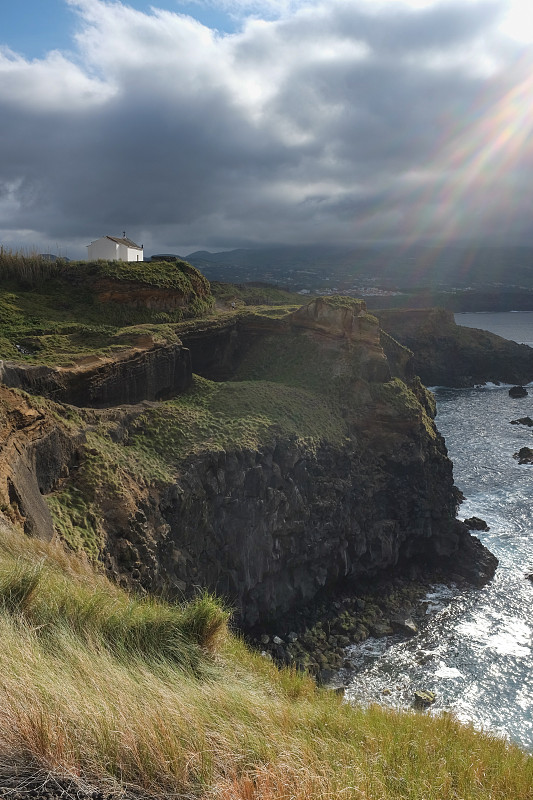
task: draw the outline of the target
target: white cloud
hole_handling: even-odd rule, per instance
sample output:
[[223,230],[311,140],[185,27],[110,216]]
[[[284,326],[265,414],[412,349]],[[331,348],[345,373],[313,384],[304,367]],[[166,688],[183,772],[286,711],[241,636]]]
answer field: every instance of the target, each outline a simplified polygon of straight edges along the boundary
[[0,51],[0,101],[8,106],[27,107],[37,111],[61,111],[68,107],[74,112],[81,110],[85,111],[108,100],[114,92],[113,85],[90,76],[81,68],[56,51],[52,51],[43,59],[29,62],[6,48]]
[[[508,8],[504,0],[429,3],[332,0],[322,2],[221,3],[236,13],[250,14],[239,32],[221,36],[190,17],[156,9],[144,14],[120,2],[67,0],[80,13],[76,54],[51,53],[44,59],[29,62],[5,50],[0,57],[0,107],[4,159],[0,165],[0,205],[14,230],[31,229],[50,241],[79,241],[79,256],[89,238],[126,227],[136,239],[184,252],[188,242],[212,247],[257,241],[320,241],[452,233],[457,236],[494,230],[495,217],[526,231],[527,198],[513,199],[511,186],[528,195],[532,165],[526,155],[530,119],[513,100],[513,86],[522,86],[519,102],[528,109],[527,86],[515,67],[521,46],[500,34],[501,12]],[[491,142],[515,126],[517,135],[491,150]],[[492,202],[482,202],[488,184]],[[504,214],[497,197],[505,200]],[[487,155],[476,161],[474,152]]]

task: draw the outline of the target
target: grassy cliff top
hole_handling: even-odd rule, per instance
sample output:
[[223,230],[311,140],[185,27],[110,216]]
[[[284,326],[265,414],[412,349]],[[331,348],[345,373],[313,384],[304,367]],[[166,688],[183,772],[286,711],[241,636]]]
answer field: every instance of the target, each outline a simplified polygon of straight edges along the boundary
[[[211,311],[214,302],[207,279],[195,268],[185,262],[69,262],[49,262],[39,258],[8,253],[0,248],[0,357],[21,362],[67,366],[74,359],[88,354],[105,355],[133,346],[142,337],[152,337],[154,343],[176,341],[175,324],[186,318],[197,318]],[[109,294],[109,284],[119,287],[117,295]],[[154,291],[159,299],[155,303],[145,297]],[[172,302],[173,294],[183,298],[183,302]],[[171,298],[165,306],[167,296]]]
[[76,284],[84,280],[92,281],[96,278],[109,278],[121,282],[132,282],[154,287],[175,289],[185,292],[193,290],[199,294],[210,294],[210,285],[208,281],[197,268],[182,260],[151,262],[132,262],[97,260],[93,261],[66,261],[61,259],[51,261],[38,255],[11,251],[0,246],[0,282],[13,283],[21,288],[36,289],[53,279]]
[[71,266],[73,270],[79,270],[89,276],[108,278],[122,282],[131,282],[159,288],[173,289],[187,293],[194,290],[197,294],[209,295],[210,291],[210,284],[197,268],[182,260],[170,262],[165,261],[155,262],[138,262],[106,261],[101,260],[90,262],[78,262]]
[[399,713],[375,706],[367,709],[349,706],[337,694],[317,688],[309,677],[289,669],[278,670],[271,661],[249,651],[227,628],[227,614],[212,598],[201,595],[190,604],[172,604],[130,596],[57,547],[18,534],[0,521],[0,668],[2,675],[0,714],[0,754],[3,776],[16,775],[22,784],[36,775],[52,781],[66,775],[83,788],[119,794],[128,789],[136,798],[181,797],[212,800],[330,800],[335,797],[350,800],[456,800],[463,797],[472,800],[529,800],[533,778],[533,759],[505,741],[462,725],[449,714],[434,718],[421,712]]

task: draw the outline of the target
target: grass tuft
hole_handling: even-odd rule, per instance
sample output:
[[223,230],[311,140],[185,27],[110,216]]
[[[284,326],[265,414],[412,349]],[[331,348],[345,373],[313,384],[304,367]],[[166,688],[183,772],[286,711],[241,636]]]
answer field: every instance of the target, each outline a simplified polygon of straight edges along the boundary
[[152,598],[137,599],[130,597],[104,579],[90,574],[86,581],[73,583],[70,576],[65,574],[48,558],[35,559],[22,556],[4,556],[0,562],[0,604],[5,614],[11,615],[20,624],[30,626],[46,642],[56,642],[57,636],[67,632],[87,645],[103,648],[120,658],[136,657],[157,661],[162,659],[193,671],[199,668],[202,660],[201,651],[214,652],[217,642],[226,635],[228,613],[209,596],[203,595],[189,605],[167,604]]
[[31,250],[27,251],[13,250],[0,245],[0,281],[14,281],[24,288],[35,288],[58,276],[67,262],[61,259],[54,261],[43,258],[37,251]]

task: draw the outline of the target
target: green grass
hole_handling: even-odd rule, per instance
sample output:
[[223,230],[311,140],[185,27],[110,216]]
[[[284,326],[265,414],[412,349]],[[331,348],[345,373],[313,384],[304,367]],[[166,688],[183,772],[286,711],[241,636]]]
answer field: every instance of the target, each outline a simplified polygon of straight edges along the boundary
[[[155,342],[171,342],[177,339],[170,315],[129,308],[117,303],[99,304],[90,292],[49,282],[43,289],[13,291],[0,284],[0,345],[2,357],[20,362],[59,365],[70,365],[74,359],[89,355],[107,355],[133,345],[139,336],[151,336]],[[174,322],[179,321],[182,315],[177,313]]]
[[244,381],[216,383],[195,376],[192,388],[187,393],[154,409],[150,409],[136,419],[132,426],[127,449],[132,455],[141,453],[153,464],[165,464],[171,472],[188,456],[194,453],[227,449],[256,449],[262,445],[272,443],[279,437],[291,437],[299,439],[311,448],[316,448],[321,441],[340,442],[346,434],[345,424],[334,408],[313,393],[302,388],[286,386],[267,381]]
[[461,725],[452,716],[431,717],[419,712],[400,713],[379,708],[352,708],[333,693],[317,689],[311,679],[292,670],[278,671],[271,662],[251,652],[227,630],[227,612],[205,594],[186,606],[132,598],[56,546],[29,539],[0,524],[0,757],[3,775],[16,774],[22,783],[28,775],[69,776],[84,787],[119,793],[124,787],[144,797],[183,797],[210,800],[329,800],[336,798],[360,800],[530,800],[533,777],[533,759],[505,741]]
[[84,270],[87,274],[110,278],[122,282],[132,282],[162,288],[166,288],[178,290],[184,294],[194,293],[207,296],[210,294],[210,284],[197,268],[182,260],[170,262],[163,261],[157,262],[138,262],[106,261],[102,260],[90,262],[79,262],[76,268]]
[[[19,253],[10,253],[0,248],[0,357],[22,362],[57,365],[70,365],[74,359],[89,355],[105,356],[132,345],[139,336],[151,336],[155,342],[176,341],[175,324],[187,317],[199,317],[211,311],[213,303],[208,281],[192,266],[180,261],[176,264],[143,262],[47,262],[34,255],[27,257]],[[111,279],[117,283],[132,282],[138,287],[175,290],[184,295],[185,306],[164,311],[118,302],[100,302],[98,295],[98,282],[102,279]]]
[[329,296],[324,296],[320,297],[320,302],[332,308],[343,308],[351,310],[355,313],[363,310],[366,306],[363,300],[354,298],[349,296],[337,295],[333,295]]
[[389,417],[419,422],[424,426],[430,438],[435,439],[437,434],[433,420],[436,409],[435,401],[418,380],[414,384],[411,390],[400,378],[394,378],[383,384],[371,384],[370,388],[372,399],[383,412]]
[[263,336],[250,347],[239,365],[235,376],[237,380],[261,380],[267,377],[269,381],[295,387],[304,388],[324,394],[328,392],[328,387],[332,379],[331,354],[309,336],[297,333],[293,334]]
[[102,541],[98,523],[99,514],[94,500],[88,500],[86,494],[76,487],[70,484],[64,488],[46,496],[45,500],[52,515],[55,529],[73,551],[86,553],[92,560],[96,561],[101,553]]

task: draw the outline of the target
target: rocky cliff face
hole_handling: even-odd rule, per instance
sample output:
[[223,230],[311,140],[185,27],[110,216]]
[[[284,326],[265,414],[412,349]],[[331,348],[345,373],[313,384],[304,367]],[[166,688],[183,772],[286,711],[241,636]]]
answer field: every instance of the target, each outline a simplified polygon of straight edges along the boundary
[[143,400],[159,400],[171,397],[185,390],[191,381],[190,352],[180,344],[155,345],[150,341],[141,346],[126,350],[114,357],[87,356],[71,367],[28,366],[0,361],[0,379],[4,385],[25,390],[30,393],[48,397],[56,401],[83,407],[104,407],[137,403]]
[[[533,349],[504,339],[489,332],[455,325],[453,312],[433,308],[420,310],[391,310],[375,312],[383,329],[413,352],[413,368],[426,386],[442,385],[461,388],[487,382],[499,382],[517,384],[527,383],[533,380]],[[389,342],[385,338],[383,344],[385,351],[389,354]]]
[[[77,527],[89,526],[106,569],[125,585],[187,596],[203,586],[229,599],[245,628],[279,617],[294,607],[312,600],[321,591],[347,581],[354,583],[391,566],[459,559],[470,541],[468,531],[454,519],[458,496],[444,442],[434,426],[432,400],[417,379],[410,378],[406,349],[390,342],[391,363],[381,348],[378,321],[366,314],[363,303],[315,300],[302,311],[278,321],[251,320],[189,335],[189,342],[204,341],[202,364],[207,375],[211,363],[207,338],[219,336],[219,352],[231,381],[199,384],[170,403],[153,403],[127,409],[81,412],[74,431],[57,418],[62,406],[50,406],[55,418],[41,408],[37,428],[21,423],[5,429],[4,454],[18,451],[22,471],[8,473],[0,490],[7,513],[22,520],[30,531],[50,535],[50,524],[29,511],[33,499],[48,521],[41,493],[47,494],[50,507],[61,507],[61,526],[69,528],[65,510],[72,509]],[[15,401],[34,419],[30,402],[5,390],[5,408]],[[475,553],[467,559],[475,578]],[[28,491],[20,474],[32,475]],[[17,447],[11,451],[10,436],[15,436]]]
[[77,464],[84,433],[71,431],[44,408],[35,408],[30,399],[0,386],[0,506],[10,519],[21,526],[26,533],[50,540],[54,533],[54,525],[52,517],[43,496],[52,491],[69,473],[70,468]]
[[[229,600],[239,611],[245,627],[280,616],[294,607],[312,600],[320,590],[376,573],[388,567],[412,560],[429,562],[457,553],[464,532],[454,518],[456,499],[452,486],[451,467],[439,438],[429,442],[417,427],[394,415],[373,421],[380,427],[379,441],[370,428],[359,442],[354,434],[345,447],[322,446],[315,451],[294,440],[282,440],[256,451],[244,450],[208,454],[185,463],[179,478],[160,493],[154,506],[154,495],[146,496],[120,536],[107,539],[111,566],[122,578],[142,581],[146,588],[172,586],[188,595],[196,586],[206,586]],[[397,421],[403,429],[385,441]],[[146,537],[146,530],[160,532],[155,538]]]

